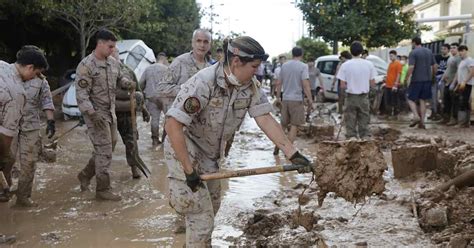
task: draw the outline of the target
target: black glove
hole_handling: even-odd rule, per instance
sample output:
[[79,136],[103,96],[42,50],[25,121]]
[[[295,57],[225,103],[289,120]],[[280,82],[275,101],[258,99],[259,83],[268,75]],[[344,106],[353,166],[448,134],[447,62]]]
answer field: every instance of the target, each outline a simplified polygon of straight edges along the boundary
[[82,116],[80,116],[79,119],[79,124],[78,122],[79,126],[83,126],[85,123],[84,117]]
[[302,165],[306,166],[299,169],[298,170],[299,173],[308,173],[313,171],[313,169],[311,161],[309,160],[298,151],[291,156],[290,161],[295,165]]
[[194,192],[198,191],[198,187],[204,187],[204,185],[203,185],[200,177],[197,173],[193,168],[193,172],[190,174],[189,175],[185,173],[186,178],[186,182],[189,188]]
[[55,126],[55,120],[47,120],[46,136],[47,134],[48,136],[48,138],[51,139],[54,135],[56,131]]
[[106,125],[106,121],[96,112],[93,113],[89,115],[95,127],[101,129],[105,129]]
[[143,119],[145,122],[149,122],[150,120],[150,114],[146,108],[143,108],[142,111],[142,115]]

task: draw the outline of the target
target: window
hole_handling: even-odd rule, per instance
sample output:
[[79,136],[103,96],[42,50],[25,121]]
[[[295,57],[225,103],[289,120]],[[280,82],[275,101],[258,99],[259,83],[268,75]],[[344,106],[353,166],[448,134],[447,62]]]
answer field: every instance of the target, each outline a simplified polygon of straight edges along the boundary
[[127,57],[126,61],[126,65],[128,65],[132,70],[136,70],[135,69],[141,61],[145,55],[146,52],[144,48],[139,45],[132,49],[132,50]]
[[322,73],[326,74],[335,75],[336,69],[339,62],[340,61],[320,61],[319,63],[318,61],[317,67],[321,72]]

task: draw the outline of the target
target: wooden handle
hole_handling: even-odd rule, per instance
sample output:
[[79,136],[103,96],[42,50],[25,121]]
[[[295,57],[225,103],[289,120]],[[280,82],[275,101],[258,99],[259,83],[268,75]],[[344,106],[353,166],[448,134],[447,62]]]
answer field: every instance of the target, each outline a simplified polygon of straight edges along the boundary
[[227,171],[200,175],[201,179],[201,180],[205,181],[221,179],[237,177],[240,177],[256,175],[267,174],[280,172],[293,171],[305,167],[305,165],[285,165],[281,166],[275,166],[258,168],[250,169],[245,169],[233,171]]
[[5,192],[9,192],[9,184],[8,184],[3,172],[4,171],[0,171],[0,184]]

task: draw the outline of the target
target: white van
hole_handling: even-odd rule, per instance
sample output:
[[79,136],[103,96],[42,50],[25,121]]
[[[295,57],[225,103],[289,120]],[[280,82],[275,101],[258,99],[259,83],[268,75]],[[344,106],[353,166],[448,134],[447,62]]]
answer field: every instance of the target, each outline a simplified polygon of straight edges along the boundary
[[[132,69],[139,80],[146,68],[150,65],[156,62],[153,50],[146,45],[142,40],[121,40],[116,43],[119,51],[119,56],[120,60]],[[75,117],[81,116],[77,103],[76,98],[76,89],[73,83],[67,91],[63,98],[62,109],[64,116],[65,120]]]
[[[337,66],[340,60],[338,55],[329,55],[325,56],[322,56],[317,59],[314,65],[320,70],[323,81],[323,86],[324,90],[323,95],[325,99],[336,100],[338,99],[337,90],[337,84],[333,87],[333,82],[335,75]],[[383,82],[385,76],[388,68],[388,64],[380,58],[373,55],[368,55],[367,60],[371,61],[374,65],[378,74],[376,77],[376,83]],[[321,86],[319,81],[318,90]]]

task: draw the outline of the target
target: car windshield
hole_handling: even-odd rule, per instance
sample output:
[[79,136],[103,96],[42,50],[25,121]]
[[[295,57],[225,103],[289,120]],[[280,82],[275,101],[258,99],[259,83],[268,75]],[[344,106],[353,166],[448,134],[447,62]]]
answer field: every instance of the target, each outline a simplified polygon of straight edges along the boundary
[[366,59],[373,63],[376,69],[378,75],[386,75],[387,67],[388,69],[388,64],[380,58],[379,57],[371,56]]

